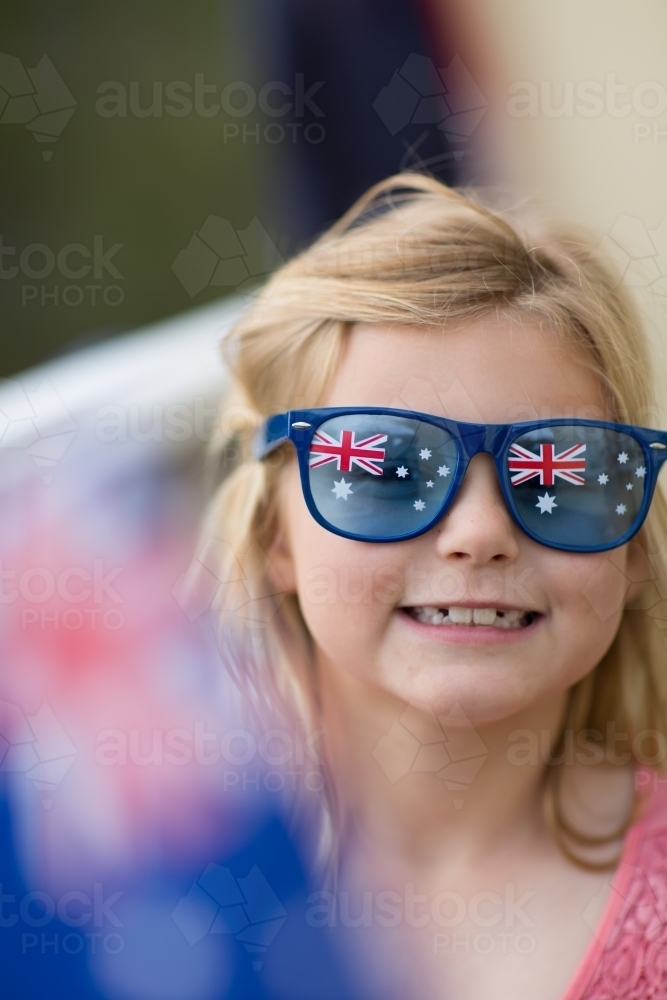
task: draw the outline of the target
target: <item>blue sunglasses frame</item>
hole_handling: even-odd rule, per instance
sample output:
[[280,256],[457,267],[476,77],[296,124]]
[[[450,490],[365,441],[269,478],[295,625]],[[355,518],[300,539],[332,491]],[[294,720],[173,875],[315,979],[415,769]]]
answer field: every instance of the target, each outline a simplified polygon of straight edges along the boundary
[[[464,422],[417,411],[391,408],[347,406],[341,407],[292,410],[270,416],[259,429],[255,441],[255,457],[260,460],[288,441],[294,445],[297,455],[304,498],[311,515],[322,527],[342,537],[365,542],[394,542],[407,540],[426,533],[447,513],[458,493],[471,459],[477,454],[488,453],[493,457],[506,506],[513,520],[523,533],[541,545],[565,551],[591,553],[618,548],[631,539],[641,528],[651,504],[660,470],[667,457],[667,432],[633,425],[587,419],[557,418],[505,424],[483,424]],[[329,419],[356,414],[395,416],[419,420],[446,430],[457,445],[457,461],[452,487],[443,503],[430,520],[417,529],[395,536],[384,537],[359,535],[335,527],[322,516],[315,505],[310,487],[309,460],[311,442],[318,427]],[[507,460],[510,444],[521,434],[543,428],[567,425],[605,429],[628,434],[638,442],[644,454],[647,472],[642,505],[630,528],[616,542],[588,546],[559,544],[545,541],[521,523],[514,509]]]

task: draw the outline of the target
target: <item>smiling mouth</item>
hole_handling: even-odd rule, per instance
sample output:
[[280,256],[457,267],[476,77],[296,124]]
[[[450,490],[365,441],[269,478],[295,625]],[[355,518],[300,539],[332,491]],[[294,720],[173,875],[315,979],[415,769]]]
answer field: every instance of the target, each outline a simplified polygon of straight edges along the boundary
[[517,630],[529,627],[540,615],[538,611],[514,609],[477,608],[453,606],[439,608],[434,606],[414,606],[401,609],[413,619],[422,623],[432,625],[445,625],[468,626],[487,628],[492,627],[510,630]]

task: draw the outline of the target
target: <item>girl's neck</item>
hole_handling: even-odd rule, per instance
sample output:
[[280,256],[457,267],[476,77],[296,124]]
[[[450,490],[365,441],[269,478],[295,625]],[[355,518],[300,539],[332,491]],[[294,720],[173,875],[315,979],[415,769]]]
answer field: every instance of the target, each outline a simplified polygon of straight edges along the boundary
[[[458,706],[440,717],[407,705],[326,663],[319,673],[327,759],[344,813],[359,837],[409,863],[430,865],[446,857],[452,863],[475,864],[475,859],[516,847],[530,839],[546,835],[541,806],[547,756],[559,735],[566,695],[556,696],[504,720],[473,726]],[[514,754],[517,739],[530,748],[530,753]]]

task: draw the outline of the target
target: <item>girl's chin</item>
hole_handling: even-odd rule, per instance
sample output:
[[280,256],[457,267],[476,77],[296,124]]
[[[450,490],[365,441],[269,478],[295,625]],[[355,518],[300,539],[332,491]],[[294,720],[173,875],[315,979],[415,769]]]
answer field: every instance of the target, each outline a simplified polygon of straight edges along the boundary
[[402,627],[409,629],[413,635],[425,642],[435,642],[454,645],[479,645],[490,646],[513,645],[531,640],[540,632],[546,620],[546,615],[537,613],[529,624],[509,628],[497,627],[493,625],[463,624],[434,624],[418,620],[408,608],[397,608],[394,613]]

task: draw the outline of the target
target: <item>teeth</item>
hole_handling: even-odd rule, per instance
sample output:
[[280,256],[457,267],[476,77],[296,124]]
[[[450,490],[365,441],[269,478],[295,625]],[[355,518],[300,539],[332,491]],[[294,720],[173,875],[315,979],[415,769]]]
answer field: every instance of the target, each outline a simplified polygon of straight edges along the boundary
[[[472,622],[474,613],[473,609],[464,607],[449,607],[449,617],[452,623],[457,624],[468,624]],[[495,618],[495,610],[494,612],[494,620]]]
[[489,608],[484,608],[482,609],[473,609],[472,616],[475,624],[484,625],[492,625],[494,622],[496,617],[496,613],[495,609]]
[[534,619],[534,612],[515,610],[497,610],[493,608],[473,608],[454,606],[444,609],[433,606],[421,606],[411,609],[412,616],[422,623],[437,625],[444,624],[493,626],[506,629],[517,629],[529,624]]

